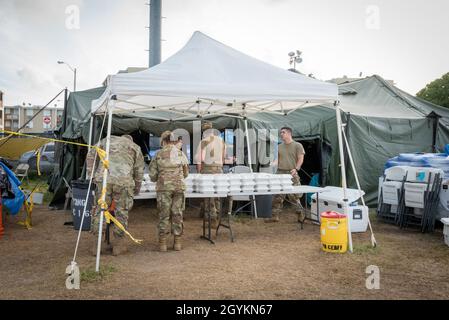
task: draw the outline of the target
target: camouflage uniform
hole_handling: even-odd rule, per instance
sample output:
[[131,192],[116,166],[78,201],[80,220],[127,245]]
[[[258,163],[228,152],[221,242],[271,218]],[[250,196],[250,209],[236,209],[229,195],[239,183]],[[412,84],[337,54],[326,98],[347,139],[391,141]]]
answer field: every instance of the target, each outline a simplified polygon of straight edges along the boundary
[[[219,198],[204,198],[204,199],[201,205],[203,214],[205,213],[209,213],[211,217],[212,221],[217,221],[218,217],[218,215],[221,211],[220,212],[221,206],[221,199]],[[212,174],[223,173],[223,166],[218,166],[207,165],[203,164],[202,169],[200,173],[203,174]]]
[[[216,174],[223,173],[223,157],[225,153],[225,145],[223,141],[220,137],[214,136],[210,136],[201,140],[199,151],[201,152],[206,151],[205,159],[197,159],[202,161],[201,174]],[[202,214],[209,213],[213,222],[217,223],[221,207],[221,202],[220,198],[205,198],[201,205]],[[211,124],[207,123],[203,126],[203,130],[212,128]],[[217,147],[219,150],[218,155],[215,154]]]
[[[282,211],[283,205],[284,200],[287,198],[289,202],[290,202],[296,205],[297,203],[299,209],[299,205],[302,194],[278,194],[273,196],[272,207],[273,211],[272,213],[274,218],[278,218],[281,211]],[[292,176],[293,185],[295,186],[299,186],[300,184],[300,179],[298,174],[294,175],[296,176]],[[282,170],[278,169],[276,173],[277,174],[291,174],[291,170]]]
[[181,236],[183,232],[183,214],[185,207],[185,197],[184,193],[186,189],[185,184],[183,180],[188,176],[188,161],[183,152],[174,145],[165,145],[161,150],[156,153],[149,166],[149,174],[151,181],[156,182],[157,200],[157,204],[159,212],[159,222],[158,226],[159,236],[164,236],[170,233],[170,217],[171,219],[171,232],[176,236]]
[[[111,136],[110,142],[108,175],[105,200],[109,207],[114,199],[115,204],[115,217],[126,229],[128,225],[128,213],[131,209],[133,205],[133,196],[139,192],[143,178],[144,168],[144,159],[140,147],[132,141],[131,136]],[[97,201],[101,195],[104,167],[100,160],[94,176],[94,181],[97,185],[97,200],[92,210],[92,225],[91,229],[94,234],[97,234],[99,229],[100,209],[97,205]],[[95,149],[91,149],[87,156],[86,161],[87,173],[90,176],[95,155]],[[114,226],[113,231],[115,236],[120,238],[123,237],[123,231]],[[106,150],[106,138],[100,142],[100,148]]]

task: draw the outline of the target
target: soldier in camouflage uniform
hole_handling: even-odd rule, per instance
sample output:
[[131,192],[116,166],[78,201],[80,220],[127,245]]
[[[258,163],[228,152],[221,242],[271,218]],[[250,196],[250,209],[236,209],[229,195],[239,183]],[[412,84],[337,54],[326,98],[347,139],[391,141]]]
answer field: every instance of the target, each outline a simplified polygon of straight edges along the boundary
[[[134,143],[130,135],[110,136],[109,165],[105,200],[109,207],[110,207],[113,200],[115,204],[115,217],[127,230],[128,224],[128,213],[131,209],[133,205],[133,196],[138,194],[140,191],[144,170],[144,159],[140,147]],[[102,184],[104,168],[103,164],[99,161],[97,156],[98,165],[94,177],[94,181],[97,186],[96,196],[97,200],[92,210],[92,217],[91,230],[94,235],[98,235],[100,215],[100,207],[96,204],[102,193]],[[112,248],[103,248],[107,251],[112,249],[113,255],[118,255],[126,252],[127,248],[126,239],[124,239],[124,232],[114,225],[113,232],[114,238],[112,244]],[[95,158],[96,149],[91,149],[86,158],[86,165],[88,176],[90,176]],[[100,141],[100,148],[106,150],[106,138]],[[92,249],[92,253],[96,255],[96,244],[97,240],[96,237]]]
[[[292,139],[292,130],[288,127],[283,127],[280,131],[281,138],[284,142],[279,146],[277,163],[278,167],[276,174],[291,174],[292,176],[293,185],[297,186],[300,185],[300,179],[298,174],[304,159],[305,152],[301,143],[297,142]],[[300,200],[303,194],[290,194],[286,195],[276,195],[273,197],[272,208],[272,219],[266,219],[265,222],[278,222],[283,207],[283,203],[286,198],[292,203],[297,206],[296,210],[298,215],[298,221],[303,222],[305,218],[305,214],[301,209]]]
[[[208,122],[204,122],[202,126],[202,130],[205,131],[203,140],[201,141],[197,151],[196,159],[197,167],[197,171],[202,174],[218,174],[223,173],[223,167],[226,149],[224,141],[212,131],[212,123]],[[202,203],[202,207],[201,209],[203,213],[210,213],[212,224],[211,228],[216,228],[218,224],[221,204],[221,200],[218,198],[205,198]]]
[[188,175],[189,168],[187,159],[183,152],[176,146],[177,142],[174,138],[172,131],[165,131],[161,136],[161,141],[162,149],[158,151],[149,166],[149,174],[151,181],[156,182],[157,200],[157,204],[159,212],[159,222],[158,226],[159,240],[159,249],[162,253],[167,251],[167,237],[170,232],[170,219],[171,221],[171,231],[174,236],[174,250],[178,251],[182,249],[181,241],[181,237],[183,233],[183,214],[185,207],[185,185],[184,180]]

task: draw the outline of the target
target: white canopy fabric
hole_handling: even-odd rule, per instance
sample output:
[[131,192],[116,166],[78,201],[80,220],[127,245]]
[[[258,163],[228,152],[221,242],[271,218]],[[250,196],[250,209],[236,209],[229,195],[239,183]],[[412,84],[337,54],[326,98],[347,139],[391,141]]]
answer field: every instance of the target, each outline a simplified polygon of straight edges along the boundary
[[108,77],[108,84],[104,93],[99,99],[92,102],[92,112],[104,112],[108,99],[115,94],[114,113],[121,112],[157,110],[167,110],[188,116],[227,113],[236,113],[243,116],[248,112],[273,111],[285,113],[303,106],[333,102],[338,99],[338,88],[336,84],[324,82],[282,69],[258,60],[225,45],[197,31],[182,49],[162,63],[140,72],[116,74]]

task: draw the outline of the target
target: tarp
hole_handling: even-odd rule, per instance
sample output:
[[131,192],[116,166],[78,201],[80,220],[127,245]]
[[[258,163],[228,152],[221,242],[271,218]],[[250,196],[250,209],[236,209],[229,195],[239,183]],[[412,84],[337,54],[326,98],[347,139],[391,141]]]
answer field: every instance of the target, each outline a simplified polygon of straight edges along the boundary
[[8,211],[12,215],[17,215],[19,212],[23,204],[24,204],[25,196],[23,192],[19,187],[21,183],[17,178],[13,172],[4,164],[1,161],[0,164],[7,174],[10,182],[12,190],[15,196],[13,199],[2,199],[2,204]]
[[37,138],[21,138],[13,137],[9,138],[5,137],[0,139],[0,157],[11,160],[16,160],[20,159],[21,155],[26,152],[36,150],[48,142],[44,140]]
[[340,102],[341,100],[340,108],[345,112],[362,116],[383,118],[414,119],[425,117],[434,112],[441,116],[444,123],[449,125],[449,109],[436,105],[417,97],[411,95],[396,87],[377,75],[347,83],[339,85]]
[[219,113],[233,113],[242,114],[261,111],[290,110],[307,104],[331,102],[336,100],[338,94],[337,85],[328,83],[282,69],[258,60],[223,44],[197,31],[182,49],[162,63],[146,70],[133,73],[120,73],[108,77],[106,90],[103,95],[92,103],[92,112],[103,111],[110,96],[115,96],[117,100],[114,106],[114,112],[120,112],[146,110],[168,110],[186,116],[199,114],[204,115]]
[[90,106],[92,101],[99,98],[105,92],[105,87],[99,87],[87,90],[71,93],[67,102],[66,112],[66,116],[63,122],[66,126],[63,130],[62,134],[62,138],[67,139],[77,139],[83,137],[85,141],[88,141],[89,129],[89,122],[91,117]]

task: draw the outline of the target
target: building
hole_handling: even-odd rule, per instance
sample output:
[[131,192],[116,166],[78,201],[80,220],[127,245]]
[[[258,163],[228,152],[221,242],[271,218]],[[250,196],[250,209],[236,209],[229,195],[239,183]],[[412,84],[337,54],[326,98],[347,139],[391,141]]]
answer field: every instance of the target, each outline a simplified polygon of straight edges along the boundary
[[0,91],[0,129],[3,130],[3,93],[4,92]]
[[[143,67],[128,67],[128,68],[124,70],[120,70],[119,69],[118,74],[125,73],[130,73],[139,72],[147,69],[149,68]],[[103,86],[107,86],[107,81],[108,77],[106,77],[102,84]]]
[[4,116],[2,124],[5,130],[15,131],[24,126],[21,132],[26,133],[42,133],[55,130],[61,123],[63,114],[63,107],[48,107],[39,113],[39,111],[43,106],[35,106],[23,104],[24,105],[8,106],[4,106],[3,111]]

